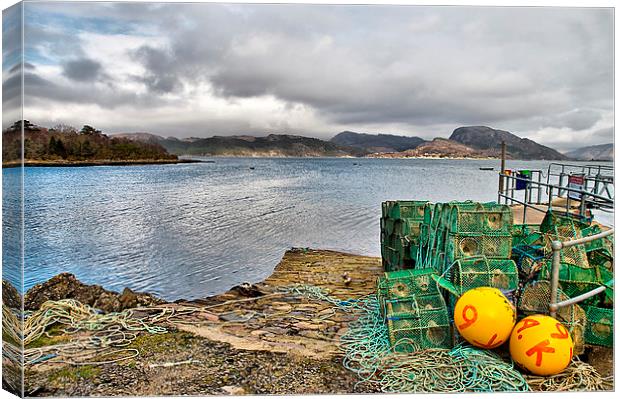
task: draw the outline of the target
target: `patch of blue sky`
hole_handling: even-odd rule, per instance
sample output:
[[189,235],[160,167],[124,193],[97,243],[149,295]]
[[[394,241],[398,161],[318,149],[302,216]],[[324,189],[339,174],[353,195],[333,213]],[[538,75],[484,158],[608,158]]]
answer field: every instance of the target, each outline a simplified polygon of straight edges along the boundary
[[21,63],[22,59],[22,55],[20,50],[15,52],[11,52],[10,54],[3,56],[2,63],[2,69],[3,73],[5,73],[12,69],[15,66]]
[[144,25],[125,20],[118,21],[113,18],[103,18],[85,15],[81,16],[69,15],[48,11],[49,9],[43,10],[39,10],[35,7],[25,7],[24,16],[25,25],[34,24],[56,30],[61,30],[68,35],[74,35],[84,32],[88,32],[105,35],[117,35],[121,34],[132,35],[140,35],[147,36],[148,29],[144,29]]
[[35,65],[58,65],[58,59],[53,59],[44,55],[35,47],[30,47],[26,45],[24,53],[24,62],[26,62]]

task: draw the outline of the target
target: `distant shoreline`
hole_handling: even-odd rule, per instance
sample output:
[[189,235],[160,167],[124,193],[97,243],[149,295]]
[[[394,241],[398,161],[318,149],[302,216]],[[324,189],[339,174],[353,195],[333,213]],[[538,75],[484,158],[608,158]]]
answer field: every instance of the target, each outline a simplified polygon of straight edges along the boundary
[[[103,160],[81,161],[58,161],[28,160],[24,162],[23,167],[76,167],[99,166],[125,166],[178,164],[197,163],[212,163],[215,161],[193,158],[181,158],[177,159],[145,160]],[[415,159],[440,160],[451,160],[496,161],[500,158],[466,157],[448,157],[426,156],[410,156],[406,157],[388,156],[382,156],[373,154],[361,157],[343,156],[285,156],[261,155],[181,155],[185,157],[220,158],[259,159],[318,159],[322,158],[337,159]],[[3,162],[2,168],[14,168],[22,166],[21,162],[12,161],[10,162]],[[552,162],[555,160],[523,159],[508,159],[508,161],[547,161]],[[612,163],[615,161],[603,160],[575,160],[572,162],[607,162]]]
[[[147,165],[191,163],[203,163],[204,161],[196,159],[162,159],[158,160],[101,160],[79,161],[68,161],[64,160],[60,161],[26,160],[23,164],[24,167],[70,167],[93,166],[120,166],[143,165]],[[2,168],[13,168],[22,166],[22,161],[12,161],[10,162],[3,162]]]

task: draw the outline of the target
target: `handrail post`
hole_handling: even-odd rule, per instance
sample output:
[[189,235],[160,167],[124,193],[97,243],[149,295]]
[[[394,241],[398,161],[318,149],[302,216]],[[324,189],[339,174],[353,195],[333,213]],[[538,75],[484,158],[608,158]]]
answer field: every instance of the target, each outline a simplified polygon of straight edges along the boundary
[[551,288],[550,309],[550,317],[556,317],[557,307],[553,306],[557,303],[559,280],[559,273],[561,256],[560,252],[563,246],[561,241],[555,241],[554,239],[551,243],[553,253],[552,262]]

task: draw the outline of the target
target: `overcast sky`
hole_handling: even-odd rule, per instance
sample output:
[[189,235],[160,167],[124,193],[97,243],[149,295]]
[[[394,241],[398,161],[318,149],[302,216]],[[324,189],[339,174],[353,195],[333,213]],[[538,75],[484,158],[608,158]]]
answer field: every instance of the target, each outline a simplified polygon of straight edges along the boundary
[[[42,3],[25,3],[25,118],[47,127],[61,122],[79,127],[88,123],[108,133],[141,131],[176,137],[245,134],[289,133],[328,138],[343,130],[447,138],[457,126],[484,125],[506,130],[561,150],[613,141],[613,16],[612,9],[436,7],[406,6],[355,6],[79,3]],[[4,128],[10,120],[19,86],[18,49],[9,43],[19,37],[18,12],[4,12],[3,51]]]

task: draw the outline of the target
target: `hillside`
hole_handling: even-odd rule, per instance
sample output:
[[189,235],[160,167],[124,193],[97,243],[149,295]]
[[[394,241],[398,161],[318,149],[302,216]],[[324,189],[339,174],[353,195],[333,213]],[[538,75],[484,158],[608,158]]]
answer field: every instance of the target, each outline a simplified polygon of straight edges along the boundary
[[500,150],[502,141],[506,142],[506,149],[511,158],[518,159],[543,160],[567,160],[568,157],[548,147],[539,144],[527,138],[521,138],[509,132],[490,128],[485,126],[471,126],[467,127],[460,127],[454,130],[449,139],[479,150],[487,150],[493,153],[497,156]]
[[415,148],[426,141],[419,137],[412,137],[383,134],[376,134],[359,133],[348,131],[344,131],[333,137],[330,141],[335,144],[353,147],[365,150],[372,153],[379,152],[399,152]]
[[[120,137],[110,137],[93,127],[86,125],[79,131],[72,127],[61,125],[51,128],[34,125],[28,121],[24,121],[24,157],[26,162],[45,164],[51,164],[56,163],[64,165],[71,163],[110,161],[116,162],[127,161],[176,161],[179,157],[169,154],[159,143],[151,142],[135,141]],[[21,159],[21,120],[3,131],[2,141],[3,145],[3,164],[15,163]]]
[[314,138],[290,135],[280,135],[272,134],[265,137],[243,136],[217,136],[206,138],[192,138],[179,140],[171,137],[167,138],[143,133],[122,133],[114,136],[133,140],[149,142],[156,142],[165,148],[168,152],[179,155],[228,156],[285,157],[314,157],[331,156],[335,157],[350,156],[364,156],[366,152],[362,150],[344,146]]
[[569,152],[565,154],[567,156],[573,159],[579,160],[592,161],[590,160],[599,161],[614,161],[614,146],[612,142],[608,144],[604,144],[591,146],[582,147]]
[[441,138],[436,138],[429,142],[426,142],[413,149],[399,152],[377,154],[373,154],[373,157],[390,158],[427,157],[450,158],[486,158],[494,156],[492,151],[478,150],[452,140]]

